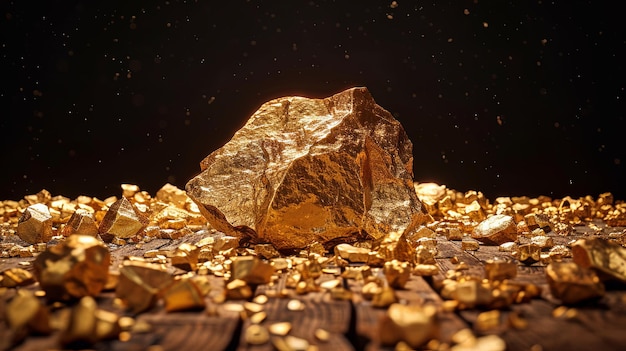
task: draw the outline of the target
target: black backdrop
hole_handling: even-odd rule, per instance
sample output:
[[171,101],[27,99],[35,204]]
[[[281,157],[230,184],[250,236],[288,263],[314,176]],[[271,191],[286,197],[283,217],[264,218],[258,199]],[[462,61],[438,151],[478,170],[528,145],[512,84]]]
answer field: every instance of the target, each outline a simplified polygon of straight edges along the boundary
[[618,2],[600,1],[322,1],[24,1],[0,1],[1,133],[0,199],[16,199],[44,188],[71,197],[81,194],[102,197],[120,194],[119,184],[127,181],[153,193],[168,181],[181,187],[199,171],[199,160],[226,142],[258,106],[269,99],[289,95],[324,97],[353,86],[367,86],[378,103],[399,118],[414,144],[416,181],[437,181],[459,190],[481,190],[490,198],[503,195],[595,196],[609,190],[622,199],[626,198],[624,123],[626,42]]

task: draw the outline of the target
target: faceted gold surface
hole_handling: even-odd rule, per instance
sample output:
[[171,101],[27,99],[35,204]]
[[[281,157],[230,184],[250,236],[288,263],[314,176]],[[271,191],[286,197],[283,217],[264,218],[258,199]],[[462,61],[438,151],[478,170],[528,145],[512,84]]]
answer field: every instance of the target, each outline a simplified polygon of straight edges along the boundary
[[147,219],[127,198],[123,197],[112,204],[100,224],[99,231],[102,238],[105,242],[111,242],[115,237],[123,239],[129,238],[135,235],[148,224]]
[[38,203],[30,206],[26,209],[18,221],[17,234],[23,240],[31,244],[42,242],[47,242],[51,239],[53,231],[52,230],[52,218],[48,206],[42,203]]
[[77,209],[71,216],[69,220],[63,228],[61,233],[65,236],[75,234],[94,236],[94,237],[98,235],[98,227],[95,221],[93,213],[83,209]]
[[391,114],[376,104],[366,88],[353,88],[325,99],[312,99],[300,97],[286,97],[266,102],[233,137],[227,144],[201,161],[202,173],[188,182],[186,188],[189,196],[197,203],[202,213],[217,230],[239,237],[252,236],[258,240],[272,243],[279,250],[303,248],[314,241],[327,242],[331,240],[349,242],[358,235],[366,233],[374,238],[380,238],[390,231],[410,230],[423,221],[426,214],[413,188],[412,175],[412,145],[401,125]]
[[165,308],[168,312],[184,310],[199,309],[203,309],[205,306],[204,296],[199,288],[193,280],[189,278],[185,278],[174,281],[175,282],[164,290],[163,297]]
[[50,247],[44,252],[38,255],[34,262],[34,273],[47,297],[53,300],[63,300],[87,296],[97,296],[107,283],[110,260],[110,254],[108,248],[94,237],[85,235],[71,235],[66,240],[55,246]]
[[559,299],[565,304],[574,304],[582,301],[600,297],[604,295],[605,291],[604,286],[595,272],[588,268],[582,267],[573,262],[556,262],[549,264],[546,268],[546,275],[552,294]]
[[388,309],[380,324],[380,339],[382,344],[387,345],[394,345],[402,341],[414,348],[419,348],[431,339],[436,337],[438,332],[439,326],[436,319],[437,313],[436,307],[429,305],[424,306],[416,305],[410,305],[392,304]]
[[252,256],[241,256],[237,257],[233,257],[231,265],[231,279],[240,279],[250,284],[262,284],[269,283],[274,272],[274,268],[270,264]]
[[172,266],[188,271],[195,271],[197,268],[199,251],[199,248],[193,245],[187,243],[183,243],[177,248],[174,251],[170,256]]
[[520,245],[512,252],[512,256],[516,259],[525,264],[530,265],[540,261],[541,259],[541,247],[535,244],[526,244]]
[[116,296],[122,300],[134,313],[138,313],[147,310],[155,305],[160,292],[172,282],[172,278],[162,265],[154,264],[141,261],[124,261],[120,269],[119,280],[116,289]]
[[471,236],[487,245],[500,245],[506,242],[516,241],[517,237],[517,230],[516,225],[512,217],[507,215],[494,215],[479,223],[474,230]]
[[618,280],[622,282],[626,282],[626,248],[614,243],[598,238],[591,238],[587,239],[580,239],[572,245],[572,254],[574,262],[583,267],[593,268],[599,274],[601,278],[606,279]]

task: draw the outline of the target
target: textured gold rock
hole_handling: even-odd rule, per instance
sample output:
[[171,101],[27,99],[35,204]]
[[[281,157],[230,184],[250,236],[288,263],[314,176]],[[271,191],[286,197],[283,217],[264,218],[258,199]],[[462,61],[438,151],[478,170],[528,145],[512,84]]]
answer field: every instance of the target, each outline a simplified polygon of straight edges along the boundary
[[188,195],[197,203],[202,213],[214,228],[227,234],[239,237],[254,236],[260,241],[270,242],[279,250],[303,248],[312,242],[353,242],[356,234],[367,234],[374,238],[380,238],[389,231],[409,231],[424,220],[426,213],[414,190],[412,178],[412,145],[400,123],[388,112],[376,104],[366,88],[353,88],[325,99],[312,99],[300,97],[286,97],[266,102],[233,137],[227,144],[201,161],[202,173],[188,182],[186,187]]
[[431,339],[437,337],[439,326],[437,322],[437,308],[431,305],[422,306],[418,305],[410,305],[392,304],[388,309],[380,324],[380,340],[383,345],[394,345],[402,341],[414,348],[419,348]]
[[100,224],[99,231],[102,238],[105,242],[111,242],[115,237],[123,239],[132,237],[141,231],[148,223],[147,219],[127,198],[123,197],[112,204]]
[[119,317],[114,313],[98,309],[96,301],[91,296],[87,296],[80,299],[78,303],[73,307],[69,316],[69,320],[65,328],[61,333],[60,338],[61,345],[77,346],[87,344],[92,344],[100,340],[116,338],[121,331],[119,323]]
[[604,286],[594,271],[588,268],[580,266],[573,262],[555,262],[550,264],[546,268],[546,275],[552,294],[559,299],[565,304],[574,304],[583,301],[603,296],[605,291]]
[[402,289],[410,279],[411,268],[407,262],[403,262],[395,260],[391,260],[393,261],[386,262],[383,267],[383,271],[388,283],[391,287],[396,288]]
[[116,296],[121,299],[134,313],[138,313],[147,310],[155,305],[161,291],[168,286],[172,282],[172,278],[162,265],[139,261],[127,261],[123,262],[120,271],[119,280],[116,289]]
[[27,207],[21,217],[19,218],[17,230],[17,235],[23,240],[31,244],[43,242],[47,242],[51,239],[53,231],[52,226],[52,218],[48,206],[42,203],[37,203]]
[[512,217],[507,215],[494,215],[479,223],[472,233],[472,237],[482,242],[487,245],[500,245],[506,242],[516,241],[517,237],[517,230],[516,225]]
[[177,207],[182,209],[186,208],[186,204],[191,201],[190,200],[184,190],[180,189],[177,187],[168,183],[161,188],[161,189],[157,191],[156,196],[157,199],[165,203],[172,203]]
[[84,235],[71,235],[66,240],[55,246],[50,247],[44,252],[38,255],[33,264],[35,276],[49,299],[54,300],[65,300],[71,298],[77,298],[85,296],[97,296],[107,283],[110,260],[110,254],[108,248],[101,242],[92,236]]
[[77,209],[72,215],[62,230],[62,234],[65,236],[76,234],[94,236],[94,237],[98,235],[98,227],[95,221],[93,213],[83,209]]
[[626,248],[606,240],[599,238],[591,238],[587,239],[580,239],[572,245],[572,255],[574,262],[583,267],[593,268],[603,280],[607,279],[618,280],[626,283]]
[[540,261],[541,259],[541,247],[535,244],[529,243],[531,244],[526,244],[520,245],[512,252],[512,256],[516,259],[525,264],[530,265]]

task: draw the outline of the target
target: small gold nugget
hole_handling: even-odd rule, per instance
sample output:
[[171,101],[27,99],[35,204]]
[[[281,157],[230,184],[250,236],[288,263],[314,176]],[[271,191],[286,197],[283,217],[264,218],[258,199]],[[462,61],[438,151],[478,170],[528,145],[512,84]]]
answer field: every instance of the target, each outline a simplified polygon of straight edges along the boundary
[[603,296],[605,291],[604,286],[594,271],[580,266],[573,262],[552,262],[546,268],[546,275],[552,294],[559,299],[565,304],[575,304],[581,301],[597,298]]
[[485,278],[492,281],[498,281],[515,278],[517,274],[517,264],[514,262],[502,260],[489,260],[484,264],[485,274]]
[[192,278],[183,278],[175,281],[175,282],[163,291],[163,299],[165,304],[165,308],[168,312],[184,310],[201,309],[205,308],[205,303],[203,294]]
[[41,334],[49,334],[52,330],[49,323],[49,311],[37,297],[32,292],[25,290],[19,290],[17,294],[7,305],[5,311],[5,315],[6,321],[9,327],[13,332],[13,337],[14,341],[18,341],[22,339],[27,335],[29,331]]
[[28,271],[21,268],[10,268],[0,273],[0,287],[4,287],[11,288],[25,286],[29,285],[35,282],[33,275]]
[[369,258],[369,254],[370,250],[365,248],[360,248],[347,244],[343,243],[335,246],[334,251],[336,255],[348,261],[355,263],[366,263]]
[[47,297],[52,300],[66,300],[72,297],[97,296],[107,283],[110,260],[110,254],[108,249],[104,244],[94,237],[85,235],[72,235],[58,245],[49,248],[37,256],[34,262],[34,273]]
[[184,243],[174,250],[174,251],[170,256],[172,266],[188,271],[193,271],[197,270],[198,258],[200,249],[194,245]]
[[34,244],[42,242],[48,242],[52,237],[53,232],[52,225],[52,218],[48,206],[42,203],[38,203],[27,207],[21,217],[19,218],[17,230],[17,235],[23,240],[30,244]]
[[436,337],[439,326],[436,319],[437,311],[436,307],[429,305],[424,306],[416,305],[404,305],[393,303],[388,309],[380,324],[380,341],[385,345],[394,345],[402,341],[406,343],[413,348],[419,348],[431,339]]
[[472,233],[472,237],[482,242],[487,245],[500,245],[506,242],[512,242],[517,240],[517,230],[515,222],[511,216],[499,214],[501,215],[494,215],[486,219],[478,224]]
[[233,257],[231,265],[231,279],[240,279],[250,284],[266,284],[271,281],[271,277],[274,272],[274,267],[270,264],[263,261],[253,256],[241,256],[237,257]]

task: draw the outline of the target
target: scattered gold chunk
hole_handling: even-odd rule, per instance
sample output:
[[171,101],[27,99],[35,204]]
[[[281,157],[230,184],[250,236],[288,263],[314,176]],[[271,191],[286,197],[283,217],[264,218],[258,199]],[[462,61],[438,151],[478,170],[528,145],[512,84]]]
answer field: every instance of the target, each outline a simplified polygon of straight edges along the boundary
[[63,242],[49,248],[44,252],[38,255],[34,262],[34,273],[42,288],[46,293],[47,297],[52,300],[65,300],[72,297],[97,296],[107,283],[110,255],[108,248],[95,237],[84,235],[72,235]]
[[275,249],[273,245],[269,244],[258,244],[254,246],[254,250],[258,256],[267,259],[277,258],[280,257],[280,253]]
[[393,303],[388,309],[380,324],[380,341],[385,345],[394,345],[399,342],[403,341],[413,348],[419,348],[431,339],[436,337],[438,332],[439,326],[436,319],[437,309],[431,305],[422,306],[418,305],[404,305]]
[[575,304],[581,301],[597,298],[603,296],[605,291],[604,286],[598,277],[595,272],[585,267],[582,267],[573,262],[553,262],[546,267],[546,277],[552,293],[555,297],[559,299],[565,304]]
[[311,349],[312,345],[305,339],[289,335],[284,337],[275,336],[271,338],[272,343],[274,347],[277,351],[316,351],[316,349]]
[[499,310],[492,310],[490,311],[482,312],[478,314],[474,325],[476,329],[483,332],[492,329],[496,328],[501,325],[501,315]]
[[384,263],[383,271],[389,285],[394,288],[398,288],[402,289],[406,284],[410,278],[411,268],[407,262],[402,262],[395,260]]
[[254,313],[249,317],[249,321],[254,324],[259,324],[264,321],[267,317],[267,316],[266,312],[261,311],[261,312]]
[[52,218],[48,206],[42,203],[37,203],[27,207],[22,215],[19,219],[17,229],[17,235],[23,240],[31,244],[50,241],[53,235],[52,222]]
[[87,235],[96,237],[98,234],[98,227],[95,221],[93,213],[84,209],[77,209],[71,216],[69,220],[63,228],[61,232],[64,236],[68,236],[74,234]]
[[261,345],[266,343],[269,341],[270,337],[269,333],[266,327],[256,324],[252,324],[246,328],[245,335],[245,340],[248,344],[255,345]]
[[448,229],[444,231],[444,235],[446,236],[447,240],[454,241],[458,241],[462,240],[463,236],[463,234],[460,229],[461,228],[454,227],[452,228],[448,228]]
[[413,274],[420,276],[433,276],[438,274],[439,273],[439,269],[437,265],[433,264],[417,264],[413,269]]
[[249,285],[243,280],[239,279],[235,279],[228,283],[225,287],[226,298],[233,300],[248,299],[252,296],[252,291]]
[[177,208],[186,208],[186,204],[191,202],[186,193],[186,192],[171,184],[167,183],[161,189],[157,191],[156,196],[157,199],[165,203],[170,203],[174,204]]
[[482,242],[487,245],[500,245],[506,242],[516,241],[517,237],[517,232],[516,225],[512,217],[507,215],[503,215],[494,215],[486,219],[478,224],[472,233],[472,237]]
[[141,231],[148,223],[147,218],[125,197],[122,198],[113,203],[102,220],[99,228],[99,232],[102,238],[106,242],[110,242],[115,238],[125,239],[133,237]]
[[165,304],[165,308],[168,312],[184,310],[201,309],[205,308],[205,303],[203,295],[201,291],[195,283],[193,279],[189,278],[184,278],[175,281],[175,282],[163,291],[163,299]]
[[305,309],[306,305],[301,301],[297,299],[291,299],[287,304],[287,309],[291,311],[301,311]]
[[177,247],[174,251],[170,256],[172,266],[188,271],[193,271],[197,270],[198,258],[199,252],[199,248],[194,245],[184,243]]
[[500,245],[499,246],[499,251],[502,252],[513,252],[517,250],[518,244],[515,242],[507,242]]
[[372,306],[379,308],[385,308],[397,302],[398,301],[395,292],[395,290],[390,287],[382,287],[378,293],[372,296]]
[[541,249],[538,245],[530,243],[532,244],[526,244],[518,246],[517,250],[512,253],[513,257],[521,262],[526,265],[531,265],[541,260]]
[[139,261],[124,261],[120,269],[119,280],[116,289],[116,296],[122,300],[134,313],[138,313],[147,310],[155,305],[160,292],[172,282],[172,278],[162,265]]
[[288,334],[291,330],[292,326],[292,324],[288,322],[278,322],[271,324],[269,327],[269,332],[274,335],[284,336]]
[[365,263],[368,261],[369,255],[370,250],[365,248],[360,248],[347,244],[343,243],[335,246],[334,251],[336,255],[344,259],[354,263]]
[[461,243],[461,249],[465,251],[474,251],[479,250],[479,248],[480,246],[478,241],[469,239],[463,239]]
[[232,258],[231,269],[231,279],[240,279],[250,284],[265,284],[271,282],[271,277],[274,272],[274,267],[267,263],[253,256],[240,256]]
[[450,351],[482,351],[486,350],[495,351],[506,351],[506,342],[502,338],[497,335],[488,335],[482,337],[476,338],[474,337],[466,339],[463,343],[458,344],[451,347]]
[[49,322],[49,311],[33,293],[25,290],[20,290],[14,298],[6,305],[5,314],[6,321],[9,327],[13,332],[13,337],[14,341],[18,341],[25,337],[29,331],[41,334],[49,334],[52,330]]
[[33,275],[28,271],[21,268],[10,268],[0,273],[0,287],[5,287],[10,288],[26,286],[31,284],[35,282]]
[[485,274],[485,278],[492,281],[498,281],[515,278],[517,274],[517,264],[514,262],[502,260],[489,260],[484,264]]
[[330,338],[330,332],[326,330],[321,328],[317,328],[314,332],[314,336],[319,340],[323,342],[327,342]]
[[581,266],[594,269],[603,280],[618,280],[622,282],[626,282],[626,249],[620,245],[600,238],[591,238],[587,239],[580,239],[572,245],[572,251],[573,261]]

